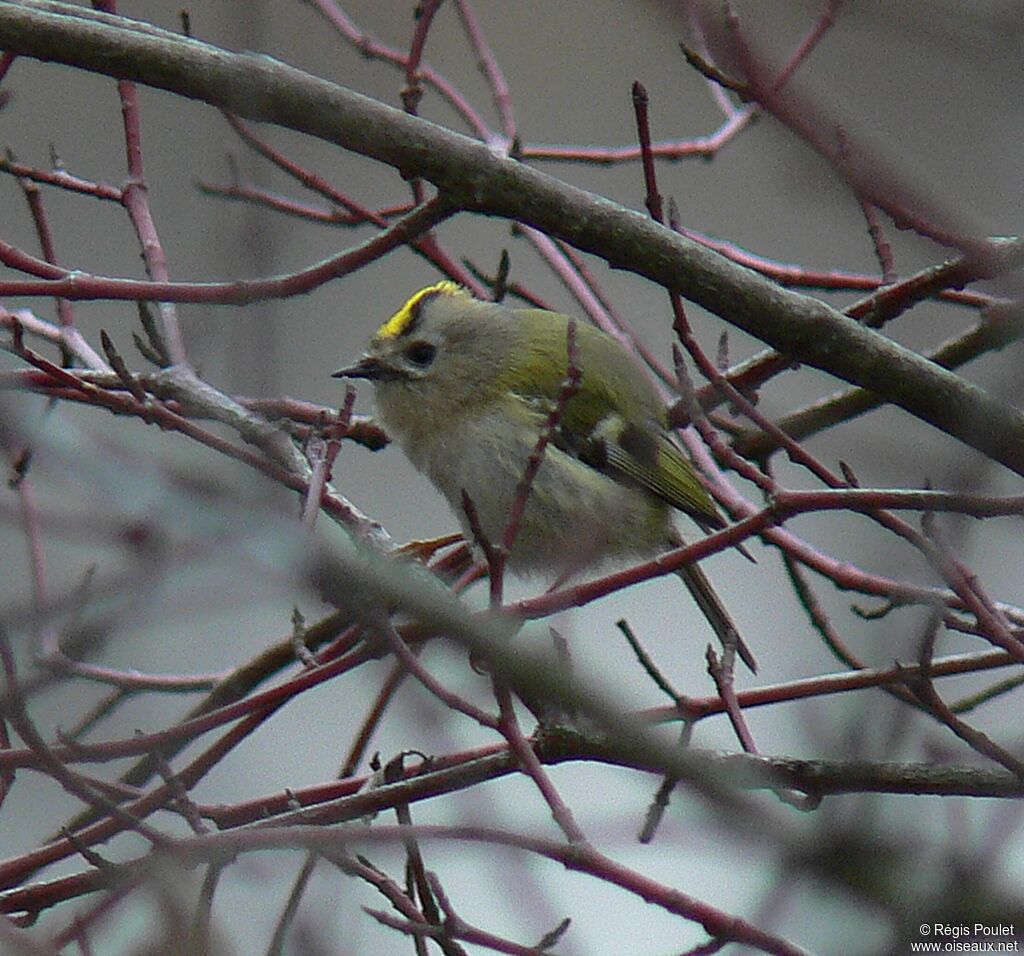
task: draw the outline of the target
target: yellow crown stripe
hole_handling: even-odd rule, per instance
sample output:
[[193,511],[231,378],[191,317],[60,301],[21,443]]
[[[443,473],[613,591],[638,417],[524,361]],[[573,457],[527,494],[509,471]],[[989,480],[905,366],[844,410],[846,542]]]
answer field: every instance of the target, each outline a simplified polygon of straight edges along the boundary
[[377,338],[387,339],[396,338],[405,332],[413,320],[418,306],[426,297],[441,294],[446,295],[470,297],[468,292],[455,282],[445,280],[426,287],[413,294],[394,315],[381,326],[376,334]]

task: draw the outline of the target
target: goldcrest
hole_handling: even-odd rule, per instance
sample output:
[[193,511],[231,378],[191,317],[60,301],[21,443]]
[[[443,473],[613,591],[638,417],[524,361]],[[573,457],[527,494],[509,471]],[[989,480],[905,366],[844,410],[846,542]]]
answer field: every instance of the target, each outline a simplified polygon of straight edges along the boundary
[[[368,379],[374,384],[380,420],[417,469],[429,477],[456,513],[469,540],[473,538],[462,495],[471,500],[480,530],[492,544],[500,544],[524,470],[560,392],[568,367],[568,316],[540,309],[520,309],[478,300],[457,284],[443,281],[418,291],[376,332],[361,360],[333,376]],[[564,407],[529,492],[519,530],[507,560],[510,570],[563,577],[613,558],[648,556],[683,543],[673,523],[673,511],[687,512],[704,530],[722,527],[725,522],[668,427],[666,411],[655,388],[628,353],[614,339],[591,326],[575,322],[576,364],[581,373],[580,385]],[[699,568],[690,564],[679,572],[723,643],[737,648],[749,666],[755,666],[724,606]]]

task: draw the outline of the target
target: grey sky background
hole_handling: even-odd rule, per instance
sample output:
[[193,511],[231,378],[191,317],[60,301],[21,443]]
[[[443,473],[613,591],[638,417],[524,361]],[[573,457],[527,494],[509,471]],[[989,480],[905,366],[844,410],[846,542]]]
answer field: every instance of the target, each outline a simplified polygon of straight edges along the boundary
[[[1020,233],[1024,208],[1021,74],[1024,10],[1019,2],[855,1],[793,80],[795,87],[965,227],[987,235]],[[603,0],[480,0],[475,9],[511,87],[521,138],[530,143],[626,145],[636,141],[629,85],[638,78],[648,88],[654,138],[689,138],[712,133],[721,118],[703,80],[686,65],[677,43],[687,35],[682,3]],[[605,767],[559,768],[554,780],[579,802],[588,831],[623,860],[732,912],[758,919],[818,953],[882,952],[886,929],[873,910],[801,881],[779,891],[777,860],[737,839],[681,794],[656,845],[641,849],[633,838],[655,784]],[[372,234],[299,222],[260,208],[203,196],[194,181],[227,182],[231,154],[246,177],[301,199],[301,191],[244,149],[214,109],[142,89],[144,143],[154,215],[176,280],[221,280],[287,273],[334,254]],[[762,118],[709,162],[659,163],[659,188],[678,202],[682,223],[773,259],[819,269],[876,272],[877,266],[858,205],[824,162],[769,118]],[[410,252],[400,251],[358,273],[295,299],[235,307],[181,306],[187,346],[202,375],[227,392],[339,404],[343,392],[329,373],[352,360],[378,324],[437,273]],[[81,409],[57,407],[45,424],[56,446],[39,478],[43,504],[85,513],[98,508],[177,521],[179,505],[159,491],[169,472],[226,489],[240,502],[292,514],[297,503],[263,481],[176,436]],[[100,653],[110,665],[174,672],[226,669],[285,634],[295,596],[288,582],[259,577],[243,559],[219,555],[200,560],[131,607]],[[701,931],[585,879],[478,848],[435,860],[463,916],[527,942],[571,912],[576,922],[559,950],[567,954],[680,952],[702,940]],[[625,615],[687,694],[711,694],[702,654],[711,633],[675,582],[657,582],[558,619],[581,672],[607,686],[628,706],[661,704],[612,625]],[[15,97],[0,114],[0,139],[24,161],[47,166],[51,142],[69,172],[118,183],[124,170],[116,92],[109,80],[27,61],[17,63],[5,85]],[[330,779],[376,687],[348,682],[302,698],[201,785],[195,799],[210,803]],[[401,73],[352,49],[305,3],[221,1],[192,7],[193,35],[227,47],[260,51],[398,106]],[[900,412],[886,410],[808,443],[829,464],[848,460],[864,485],[945,487],[1011,493],[1018,483]],[[836,669],[797,606],[774,554],[755,544],[756,567],[731,553],[712,558],[707,568],[763,665],[757,682],[772,683]],[[879,756],[898,721],[881,694],[752,711],[751,728],[765,751],[806,757]],[[393,448],[376,455],[346,446],[335,469],[338,487],[400,540],[443,534],[456,526],[442,500]],[[950,840],[949,815],[969,818],[967,841],[981,839],[1005,807],[939,807],[937,798],[832,798],[817,814],[792,820],[804,832],[873,812],[880,832],[941,847]],[[104,275],[141,275],[136,244],[119,209],[53,194],[47,204],[62,263]],[[247,858],[224,890],[218,913],[245,916],[226,928],[229,952],[260,952],[283,901],[297,859]],[[506,222],[460,217],[440,230],[452,250],[491,272],[507,247],[514,277],[565,311],[580,313],[568,294]],[[405,200],[409,189],[388,169],[285,131],[271,130],[270,140],[368,206]],[[793,530],[874,571],[932,579],[911,553],[854,516],[799,518]],[[452,719],[421,692],[408,688],[374,747],[386,755],[411,747],[439,753],[480,740],[478,729]],[[551,835],[548,811],[521,780],[416,808],[418,822],[501,819]],[[955,522],[948,530],[995,597],[1017,602],[1022,582],[1016,525],[1000,523],[980,537]],[[350,934],[344,952],[399,951],[407,944],[369,928],[357,905],[379,903],[356,889],[339,901],[337,874],[321,873],[310,902],[311,924]],[[911,656],[924,619],[919,610],[892,615],[884,626],[861,622],[847,610],[852,597],[821,588],[846,637],[873,664]],[[0,856],[22,852],[74,809],[73,802],[49,783],[26,781],[8,798]],[[593,261],[589,263],[614,304],[664,358],[670,357],[671,317],[663,291]],[[820,3],[770,0],[734,4],[759,51],[780,64],[819,14]],[[490,99],[451,5],[446,4],[431,31],[425,55],[493,122]],[[644,179],[637,165],[544,164],[546,171],[641,210]],[[402,49],[412,36],[411,4],[357,0],[343,7],[364,31]],[[935,344],[969,322],[962,311],[933,303],[888,331],[914,348]],[[88,564],[118,561],[114,550],[74,541],[55,544],[48,555],[52,590],[75,587]],[[820,373],[802,370],[763,390],[761,409],[775,416],[840,386]],[[102,302],[76,304],[77,323],[93,342],[102,326],[129,354],[135,307]],[[966,375],[1020,402],[1019,353],[1016,347],[971,365]],[[31,222],[13,182],[0,180],[2,238],[36,251]],[[7,597],[23,593],[26,569],[20,532],[1,525],[0,586]],[[183,707],[178,700],[127,706],[105,734],[161,726]],[[901,274],[941,260],[936,247],[885,224]],[[51,727],[69,724],[99,692],[44,697],[37,719]],[[920,759],[931,741],[962,757],[948,734],[911,717],[903,758]],[[470,694],[480,683],[456,652],[437,648],[428,662]],[[181,2],[123,2],[120,11],[175,29]],[[1020,715],[999,702],[976,715],[978,726],[1002,731]],[[735,748],[723,720],[700,725],[696,744]],[[698,336],[712,353],[724,323],[693,308]],[[429,91],[420,114],[460,129],[450,111]],[[730,329],[731,360],[757,352],[757,343]],[[110,451],[99,465],[83,466],[84,451],[99,442]],[[806,488],[808,478],[780,461],[780,480]],[[120,926],[126,932],[152,917],[139,907]],[[941,653],[972,649],[972,642],[944,637]],[[1006,885],[1023,876],[1020,856],[1007,862]],[[370,390],[360,388],[356,410],[372,412]],[[37,420],[40,406],[33,400],[18,407]],[[51,302],[26,303],[49,319]]]

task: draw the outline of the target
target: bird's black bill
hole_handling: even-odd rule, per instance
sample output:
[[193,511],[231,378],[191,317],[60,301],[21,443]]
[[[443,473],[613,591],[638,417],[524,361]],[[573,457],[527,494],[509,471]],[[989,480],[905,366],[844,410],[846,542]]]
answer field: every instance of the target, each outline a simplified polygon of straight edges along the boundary
[[364,357],[358,362],[351,366],[332,372],[331,377],[338,378],[361,378],[373,380],[382,377],[383,368],[378,360],[370,357]]

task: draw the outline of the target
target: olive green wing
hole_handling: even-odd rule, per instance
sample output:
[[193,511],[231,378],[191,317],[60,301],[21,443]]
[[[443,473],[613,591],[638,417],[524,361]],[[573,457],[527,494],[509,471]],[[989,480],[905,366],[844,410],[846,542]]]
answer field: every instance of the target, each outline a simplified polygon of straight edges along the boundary
[[[581,323],[575,327],[576,352],[582,381],[562,411],[555,445],[615,480],[645,489],[671,506],[690,515],[705,529],[722,527],[725,523],[687,458],[665,431],[660,397],[645,376],[615,341],[600,331]],[[538,310],[519,310],[514,313],[516,324],[522,331],[522,360],[510,369],[507,387],[521,397],[525,404],[546,415],[566,373],[566,363],[550,361],[553,355],[566,355],[567,317]]]
[[646,489],[673,507],[688,514],[705,529],[723,527],[725,523],[714,502],[699,480],[690,461],[669,437],[654,427],[625,422],[616,416],[609,416],[598,424],[587,442],[580,447],[580,457],[589,464],[619,481]]

